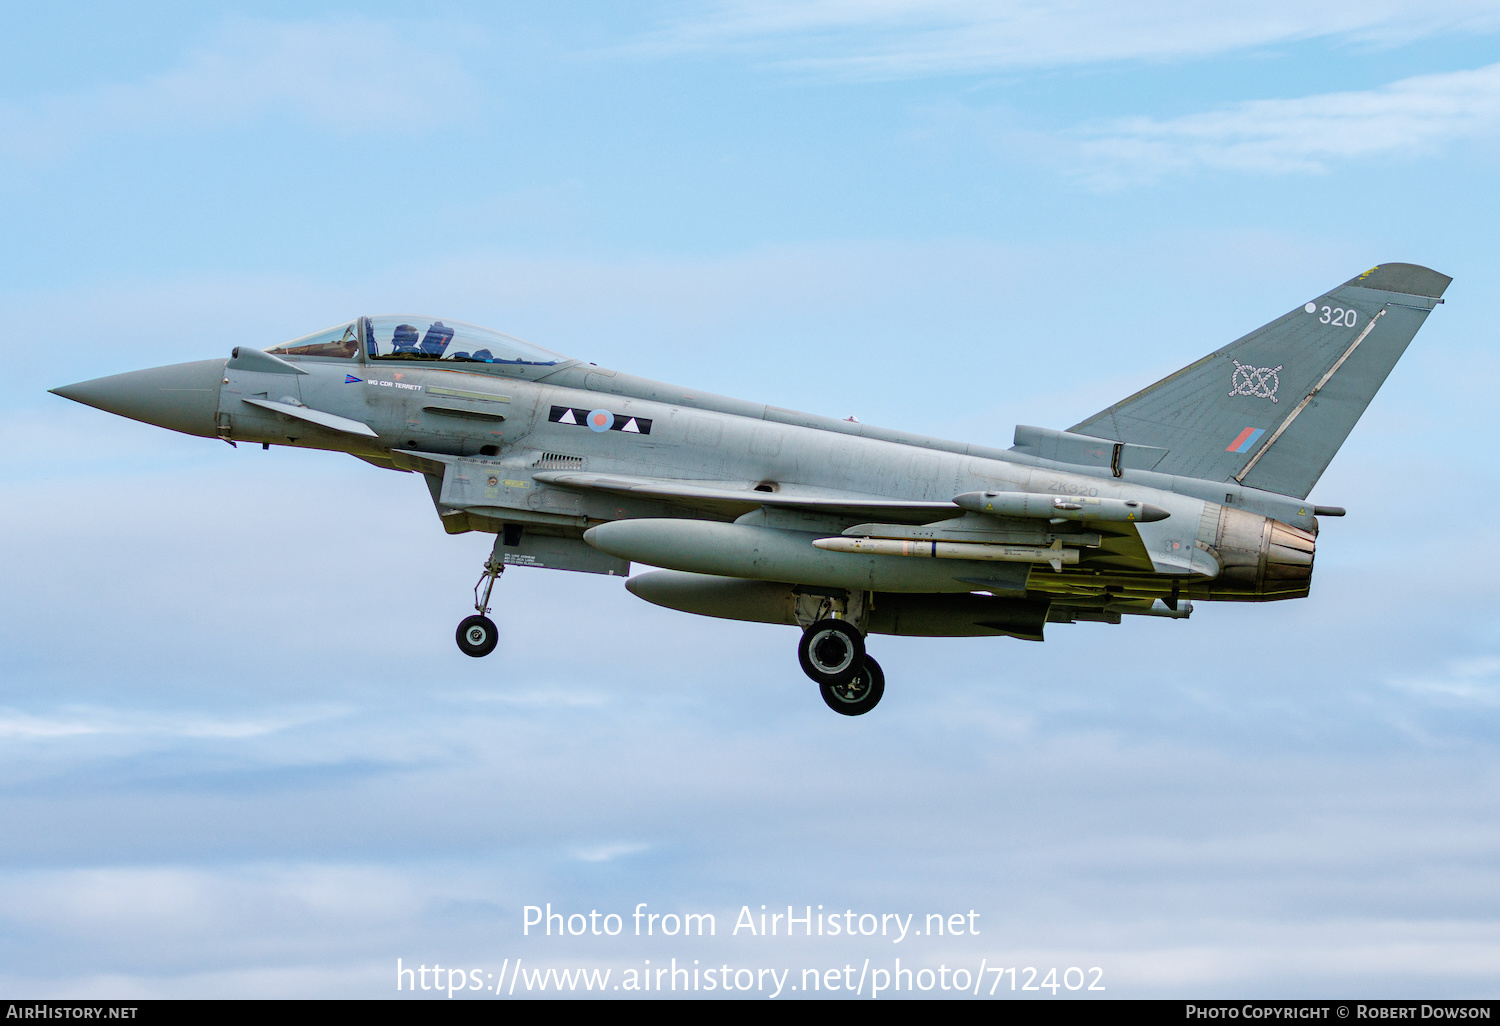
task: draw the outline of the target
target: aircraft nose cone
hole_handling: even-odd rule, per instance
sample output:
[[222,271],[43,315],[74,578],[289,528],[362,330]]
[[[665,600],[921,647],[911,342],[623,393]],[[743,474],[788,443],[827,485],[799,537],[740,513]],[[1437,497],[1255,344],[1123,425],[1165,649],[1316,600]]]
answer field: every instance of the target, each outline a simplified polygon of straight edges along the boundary
[[190,434],[211,437],[216,434],[215,419],[226,360],[219,359],[185,363],[114,375],[51,389],[52,393],[120,416]]

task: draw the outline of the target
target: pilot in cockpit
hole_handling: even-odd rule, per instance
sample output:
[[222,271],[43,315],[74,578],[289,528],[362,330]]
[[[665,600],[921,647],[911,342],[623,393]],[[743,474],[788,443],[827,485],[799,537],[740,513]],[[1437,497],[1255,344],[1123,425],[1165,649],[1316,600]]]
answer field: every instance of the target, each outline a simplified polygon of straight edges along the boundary
[[563,360],[559,355],[512,337],[473,325],[407,314],[363,318],[357,335],[352,325],[341,325],[336,332],[346,337],[344,343],[351,357],[354,353],[354,339],[362,335],[367,341],[368,359],[442,361],[446,363],[500,363],[524,365],[551,366]]
[[421,354],[422,350],[418,345],[418,332],[415,326],[408,324],[399,324],[394,329],[392,339],[392,355],[405,354]]

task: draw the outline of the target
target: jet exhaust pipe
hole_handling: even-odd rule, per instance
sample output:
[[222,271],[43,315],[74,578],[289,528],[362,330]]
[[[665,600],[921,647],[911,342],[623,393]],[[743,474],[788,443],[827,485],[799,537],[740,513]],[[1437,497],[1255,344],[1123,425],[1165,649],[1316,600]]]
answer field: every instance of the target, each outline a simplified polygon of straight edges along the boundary
[[1224,569],[1203,592],[1208,597],[1227,600],[1269,600],[1302,597],[1309,593],[1315,557],[1316,534],[1248,511],[1222,506],[1213,530],[1213,553]]

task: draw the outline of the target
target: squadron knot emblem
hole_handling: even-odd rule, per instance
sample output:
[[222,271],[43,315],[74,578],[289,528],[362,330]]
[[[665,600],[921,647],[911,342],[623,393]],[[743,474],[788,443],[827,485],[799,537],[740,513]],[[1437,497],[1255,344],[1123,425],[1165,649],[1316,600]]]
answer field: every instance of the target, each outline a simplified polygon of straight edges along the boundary
[[1255,367],[1240,363],[1236,358],[1231,382],[1232,390],[1227,394],[1232,397],[1238,395],[1269,399],[1274,403],[1280,402],[1276,396],[1279,386],[1279,372],[1284,365],[1273,367]]

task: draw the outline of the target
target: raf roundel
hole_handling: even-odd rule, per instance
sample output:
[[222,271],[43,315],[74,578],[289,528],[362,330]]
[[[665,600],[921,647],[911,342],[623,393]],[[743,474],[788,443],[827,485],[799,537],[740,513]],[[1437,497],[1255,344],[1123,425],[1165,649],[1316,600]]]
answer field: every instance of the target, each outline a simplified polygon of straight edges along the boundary
[[603,409],[592,410],[587,416],[586,421],[588,427],[595,432],[608,432],[613,426],[616,418],[610,411]]

